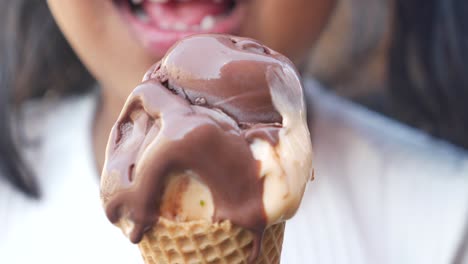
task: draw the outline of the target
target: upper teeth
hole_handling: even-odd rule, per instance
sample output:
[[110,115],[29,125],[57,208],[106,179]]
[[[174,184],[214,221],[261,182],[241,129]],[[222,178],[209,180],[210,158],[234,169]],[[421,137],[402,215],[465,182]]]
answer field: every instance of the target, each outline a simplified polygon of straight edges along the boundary
[[200,23],[200,29],[203,30],[210,30],[214,27],[215,23],[215,18],[213,16],[209,15],[203,18]]
[[[154,3],[167,3],[172,0],[147,0]],[[136,5],[143,3],[144,0],[131,0],[132,3]],[[211,0],[215,3],[221,3],[225,0]],[[191,0],[189,0],[175,0],[178,2],[187,2]]]
[[164,21],[160,21],[159,23],[159,27],[164,30],[186,31],[188,30],[197,31],[207,31],[211,30],[214,26],[216,22],[217,18],[214,17],[210,15],[204,17],[198,25],[192,25],[190,26],[185,23],[182,22],[170,23]]
[[[200,20],[199,24],[192,25],[188,25],[183,22],[170,23],[161,19],[159,21],[159,27],[164,30],[185,31],[189,30],[194,31],[209,31],[213,29],[217,21],[223,18],[223,15],[217,15],[215,16],[211,15],[207,15]],[[134,12],[136,12],[136,16],[143,22],[147,23],[151,20],[143,9],[138,9]],[[146,0],[154,3],[166,3],[170,1],[175,1],[173,0]],[[145,0],[131,0],[133,4],[138,5],[144,2]],[[211,0],[216,3],[221,3],[226,0]],[[175,0],[181,2],[191,1],[189,0]]]

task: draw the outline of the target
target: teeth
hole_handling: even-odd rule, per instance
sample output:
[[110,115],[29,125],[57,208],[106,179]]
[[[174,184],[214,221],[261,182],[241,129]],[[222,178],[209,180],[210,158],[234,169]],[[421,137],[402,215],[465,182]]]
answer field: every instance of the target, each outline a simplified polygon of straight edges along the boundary
[[[171,0],[149,0],[150,2],[155,3],[161,3],[159,4],[166,3],[167,3]],[[131,2],[135,5],[137,5],[143,3],[144,0],[131,0]],[[224,2],[224,0],[211,0],[215,3],[219,4]],[[191,0],[177,0],[177,2],[188,2]]]
[[174,24],[162,21],[159,23],[159,27],[164,30],[168,30],[183,31],[187,31],[189,28],[190,27],[186,24],[182,22],[178,22]]
[[164,30],[167,30],[172,29],[171,24],[167,22],[166,22],[163,21],[159,23],[159,27]]
[[179,22],[178,22],[174,24],[174,30],[179,31],[185,31],[189,28],[188,27],[185,23]]
[[210,30],[214,27],[215,23],[215,18],[213,16],[209,15],[204,17],[200,24],[200,29],[205,31]]

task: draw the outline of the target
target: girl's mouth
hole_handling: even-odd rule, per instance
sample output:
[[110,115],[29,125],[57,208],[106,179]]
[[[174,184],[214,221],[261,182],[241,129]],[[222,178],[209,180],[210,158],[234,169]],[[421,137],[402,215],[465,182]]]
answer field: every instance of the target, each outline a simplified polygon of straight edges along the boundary
[[162,56],[174,43],[180,39],[193,34],[202,33],[217,33],[234,34],[238,33],[244,14],[244,9],[241,0],[114,0],[115,3],[123,17],[129,25],[135,36],[152,54],[158,57]]

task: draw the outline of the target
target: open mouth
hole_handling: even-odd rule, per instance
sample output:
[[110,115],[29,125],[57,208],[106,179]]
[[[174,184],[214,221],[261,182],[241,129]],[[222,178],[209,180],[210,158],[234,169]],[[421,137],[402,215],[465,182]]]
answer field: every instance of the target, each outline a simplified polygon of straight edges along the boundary
[[239,0],[114,0],[120,12],[129,24],[133,32],[142,43],[146,47],[156,56],[160,56],[166,52],[168,48],[181,38],[194,34],[201,33],[213,33],[236,34],[239,30],[243,15],[243,11],[242,5]]

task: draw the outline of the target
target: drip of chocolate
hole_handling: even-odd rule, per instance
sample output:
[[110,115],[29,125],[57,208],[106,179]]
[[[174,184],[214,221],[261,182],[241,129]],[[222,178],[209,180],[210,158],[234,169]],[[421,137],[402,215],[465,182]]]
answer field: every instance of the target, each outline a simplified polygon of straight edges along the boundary
[[267,223],[263,202],[263,179],[259,173],[260,165],[251,152],[250,145],[256,138],[260,138],[275,146],[279,140],[278,132],[282,127],[282,118],[273,104],[271,87],[268,73],[281,71],[282,67],[292,65],[285,57],[249,39],[217,35],[201,35],[184,39],[174,46],[163,59],[149,70],[143,80],[130,96],[111,132],[101,186],[101,193],[107,215],[111,222],[116,223],[122,218],[129,219],[134,225],[129,238],[134,243],[138,243],[145,232],[153,226],[160,214],[160,205],[166,183],[171,174],[190,171],[195,173],[211,192],[214,204],[213,221],[229,220],[234,224],[251,230],[255,236],[251,261],[255,259],[259,253],[262,235]]

